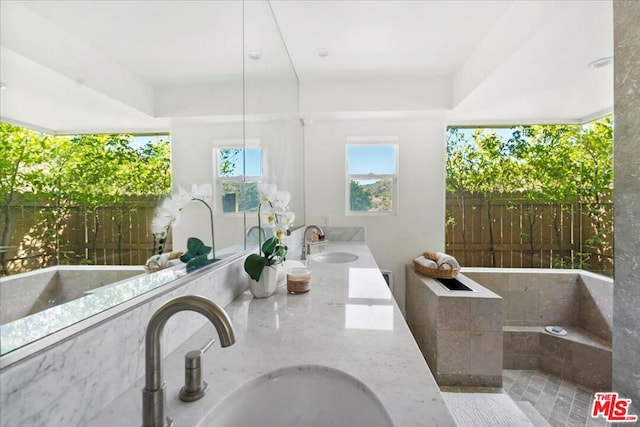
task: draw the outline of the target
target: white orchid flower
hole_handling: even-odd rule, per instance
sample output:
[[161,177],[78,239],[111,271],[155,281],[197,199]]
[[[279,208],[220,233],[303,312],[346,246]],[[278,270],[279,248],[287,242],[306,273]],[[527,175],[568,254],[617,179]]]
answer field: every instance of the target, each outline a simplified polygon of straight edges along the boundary
[[291,212],[286,212],[282,215],[283,219],[284,225],[288,228],[292,226],[294,222],[295,218],[295,213]]
[[168,226],[169,228],[170,223],[167,217],[159,217],[157,216],[153,218],[151,225],[151,230],[153,235],[159,238],[164,238],[167,232]]
[[267,227],[271,228],[277,225],[278,219],[276,215],[271,209],[267,209],[263,208],[260,213],[261,217],[262,224]]
[[287,236],[287,227],[283,224],[277,224],[273,232],[274,237],[279,241],[283,243],[283,239]]
[[278,191],[275,198],[274,207],[277,212],[285,212],[288,207],[289,202],[291,198],[291,194],[287,191]]
[[178,192],[174,194],[169,198],[172,209],[179,211],[185,207],[192,199],[191,194],[187,192],[184,188],[178,186]]
[[191,194],[191,198],[204,199],[209,199],[212,195],[212,188],[211,184],[205,183],[199,185],[195,184],[192,185]]
[[163,218],[167,225],[176,225],[179,223],[181,206],[173,197],[165,198],[160,207],[156,208],[156,217]]
[[260,203],[266,206],[272,205],[275,203],[277,192],[277,188],[276,184],[258,183],[257,187],[260,194]]

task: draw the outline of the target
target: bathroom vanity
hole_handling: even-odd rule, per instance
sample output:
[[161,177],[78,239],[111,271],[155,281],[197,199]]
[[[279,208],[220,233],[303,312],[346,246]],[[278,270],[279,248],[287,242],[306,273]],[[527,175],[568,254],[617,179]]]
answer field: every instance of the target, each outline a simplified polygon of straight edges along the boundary
[[[184,354],[201,347],[216,334],[213,327],[208,323],[164,359],[164,375],[167,397],[166,414],[172,417],[176,426],[205,426],[212,410],[232,392],[265,373],[292,366],[309,365],[332,368],[356,378],[372,391],[384,407],[394,426],[455,426],[454,422],[440,394],[438,387],[367,246],[361,242],[330,242],[322,247],[320,254],[312,255],[306,262],[312,273],[310,291],[303,294],[288,294],[285,286],[280,286],[272,297],[261,299],[254,299],[248,290],[224,308],[234,324],[237,343],[224,349],[217,342],[202,356],[203,378],[209,385],[208,393],[200,400],[188,404],[179,400],[178,393],[184,382]],[[89,421],[90,426],[139,425],[141,421],[141,391],[144,383],[141,377],[134,385]],[[168,323],[181,321],[178,314]],[[259,410],[247,406],[246,411]],[[326,256],[334,252],[341,256]]]

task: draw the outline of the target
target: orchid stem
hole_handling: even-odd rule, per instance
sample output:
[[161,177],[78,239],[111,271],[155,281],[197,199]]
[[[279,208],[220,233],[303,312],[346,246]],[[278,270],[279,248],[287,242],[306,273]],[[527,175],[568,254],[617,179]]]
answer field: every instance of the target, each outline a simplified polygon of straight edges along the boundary
[[192,197],[192,200],[201,202],[202,203],[206,206],[209,211],[210,215],[211,236],[212,238],[212,257],[215,261],[215,249],[214,230],[214,226],[213,213],[212,209],[208,203],[202,199],[194,197]]
[[261,204],[259,204],[258,209],[258,243],[259,255],[262,256],[262,251],[261,249],[262,245],[261,236],[262,238],[261,218]]

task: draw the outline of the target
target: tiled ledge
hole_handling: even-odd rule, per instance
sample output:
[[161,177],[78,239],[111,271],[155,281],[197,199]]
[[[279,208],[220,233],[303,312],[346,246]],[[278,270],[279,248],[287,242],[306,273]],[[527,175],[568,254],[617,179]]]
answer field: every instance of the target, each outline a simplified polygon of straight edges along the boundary
[[531,332],[543,334],[556,338],[570,341],[581,344],[587,345],[605,350],[611,350],[611,346],[607,344],[604,340],[579,327],[562,327],[567,331],[567,335],[561,336],[552,334],[546,331],[544,327],[536,326],[503,326],[503,332]]
[[543,327],[533,326],[504,326],[504,352],[503,357],[505,369],[538,369],[593,389],[606,391],[611,389],[612,350],[610,346],[603,340],[578,327],[564,327],[569,334],[562,336],[554,335],[545,331]]

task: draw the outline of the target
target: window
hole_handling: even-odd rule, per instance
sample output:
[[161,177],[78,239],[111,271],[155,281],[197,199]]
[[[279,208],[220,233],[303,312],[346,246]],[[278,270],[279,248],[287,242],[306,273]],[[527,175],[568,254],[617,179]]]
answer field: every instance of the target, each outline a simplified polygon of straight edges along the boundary
[[[6,232],[0,236],[0,276],[27,272],[55,265],[143,265],[152,250],[149,225],[157,200],[171,192],[171,156],[169,135],[99,134],[51,135],[0,121],[0,227],[6,227]],[[166,242],[166,249],[170,252],[172,242]]]
[[244,212],[256,212],[259,204],[259,197],[257,185],[262,176],[262,147],[253,147],[228,146],[215,149],[217,192],[218,201],[217,205],[221,207],[217,212],[223,214],[230,214]]
[[397,137],[351,137],[347,139],[346,154],[346,167],[347,171],[346,188],[346,207],[347,214],[383,214],[390,215],[396,213],[397,201]]

